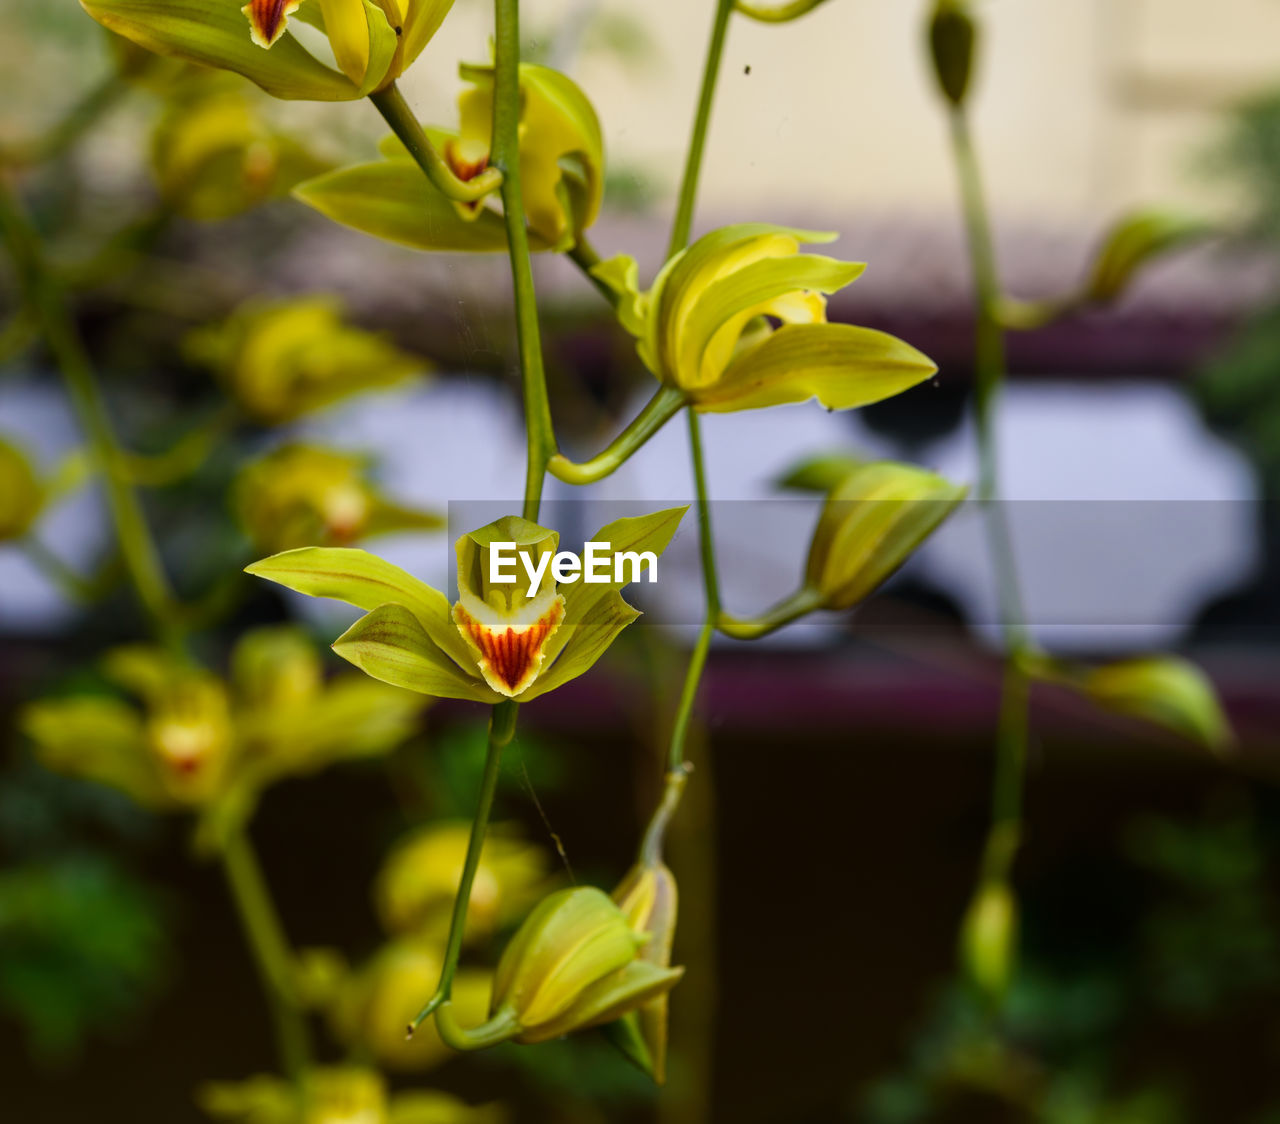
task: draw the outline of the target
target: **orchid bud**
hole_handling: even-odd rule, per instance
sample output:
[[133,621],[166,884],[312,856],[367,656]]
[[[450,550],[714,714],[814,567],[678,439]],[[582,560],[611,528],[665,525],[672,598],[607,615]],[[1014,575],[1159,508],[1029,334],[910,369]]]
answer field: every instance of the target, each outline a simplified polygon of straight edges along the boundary
[[970,980],[993,1002],[1000,1002],[1007,990],[1017,960],[1018,918],[1017,902],[1006,881],[985,881],[979,888],[966,913],[961,928],[960,945],[961,959]]
[[[678,895],[676,879],[664,862],[656,861],[636,863],[613,892],[613,898],[633,928],[648,937],[640,952],[640,958],[661,970],[669,969],[677,917]],[[627,1021],[633,1020],[648,1063],[642,1067],[649,1071],[657,1084],[664,1084],[668,1036],[669,993],[663,991],[626,1016]]]
[[937,0],[929,28],[929,42],[935,76],[942,92],[948,101],[957,108],[964,105],[971,81],[977,31],[966,0]]
[[1223,751],[1231,746],[1233,735],[1212,683],[1198,667],[1185,660],[1168,655],[1119,661],[1084,672],[1083,692],[1098,705],[1106,709],[1157,724],[1215,751]]
[[865,598],[905,563],[912,553],[929,537],[965,497],[967,489],[914,466],[874,461],[855,468],[830,493],[812,539],[806,574],[807,584],[824,596],[828,609],[847,609]]
[[1107,234],[1095,258],[1084,288],[1084,299],[1100,305],[1113,302],[1123,295],[1139,272],[1157,259],[1179,250],[1210,235],[1213,229],[1205,220],[1188,215],[1153,209],[1136,211],[1116,223]]
[[683,969],[664,970],[636,957],[646,938],[631,928],[625,914],[602,891],[586,886],[551,893],[536,907],[509,943],[497,968],[491,1009],[495,1017],[511,1016],[519,1028],[515,1038],[522,1043],[536,1043],[619,1018],[674,985]]
[[42,491],[33,467],[23,453],[10,443],[0,439],[0,541],[19,538],[26,534],[38,515],[43,503]]

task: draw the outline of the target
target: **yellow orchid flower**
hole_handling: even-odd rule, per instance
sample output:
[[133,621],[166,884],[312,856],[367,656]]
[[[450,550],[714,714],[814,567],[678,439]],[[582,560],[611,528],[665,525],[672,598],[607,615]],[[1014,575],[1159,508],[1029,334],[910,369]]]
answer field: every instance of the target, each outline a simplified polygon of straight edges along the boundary
[[[600,123],[584,91],[565,75],[540,65],[522,63],[519,70],[521,94],[519,133],[522,191],[533,250],[568,251],[598,216],[603,192],[604,154]],[[485,199],[456,203],[432,186],[398,137],[389,136],[381,146],[383,160],[338,169],[297,185],[295,196],[333,220],[369,234],[416,248],[435,251],[506,252],[507,240],[501,213]],[[426,128],[426,135],[458,181],[472,181],[489,167],[494,76],[492,66],[462,65],[459,73],[470,86],[459,98],[459,129]]]
[[233,651],[230,680],[178,662],[163,650],[136,645],[109,652],[101,668],[106,678],[129,696],[87,695],[35,702],[23,714],[23,725],[46,766],[122,790],[140,804],[158,811],[200,811],[214,832],[247,815],[264,787],[283,777],[315,771],[338,759],[386,752],[408,736],[423,700],[353,675],[324,683],[315,647],[295,629],[285,626],[260,629],[246,634]]
[[233,504],[242,527],[260,551],[281,551],[309,545],[343,545],[371,535],[413,530],[436,530],[446,523],[441,515],[401,506],[385,498],[368,478],[366,461],[362,457],[306,444],[287,444],[242,469],[233,486]]
[[224,324],[196,329],[185,340],[185,351],[192,361],[214,370],[245,415],[263,425],[277,425],[324,408],[350,395],[396,385],[431,369],[427,362],[402,350],[381,334],[364,330],[344,321],[341,302],[335,298],[320,296],[281,301],[249,301],[237,309]]
[[217,220],[240,214],[266,201],[286,194],[297,182],[321,173],[328,166],[291,138],[271,127],[261,113],[256,112],[246,88],[230,75],[205,72],[182,83],[172,92],[151,136],[151,166],[164,204],[182,216],[203,221]]
[[[105,0],[80,0],[86,11],[106,28],[153,52],[239,73],[278,98],[334,101],[360,98],[388,87],[419,55],[451,9],[454,0],[251,0],[241,8],[227,0]],[[313,25],[325,33],[338,67],[336,71],[316,57],[288,30],[291,17]]]
[[[620,589],[636,578],[640,566],[624,566],[627,557],[664,551],[686,509],[674,508],[641,517],[619,519],[598,531],[589,542],[610,544],[593,555],[598,576],[592,581],[575,580],[560,589],[562,578],[550,565],[559,534],[517,517],[505,517],[457,540],[459,600],[451,607],[445,595],[377,556],[350,548],[306,548],[284,552],[248,566],[246,571],[302,593],[344,601],[368,612],[334,643],[334,651],[376,679],[428,695],[497,703],[509,698],[528,701],[586,672],[638,613],[621,598]],[[495,582],[489,563],[494,543],[514,544],[509,582]],[[585,564],[578,558],[578,575]]]
[[799,252],[803,244],[829,242],[836,236],[764,224],[744,224],[713,231],[668,261],[649,290],[639,291],[637,262],[623,255],[597,265],[591,272],[618,295],[618,320],[637,340],[640,359],[661,382],[681,391],[697,411],[709,412],[737,411],[816,399],[830,410],[863,406],[900,393],[932,376],[937,368],[925,355],[894,337],[871,329],[826,322],[826,296],[848,285],[864,271],[864,265]]

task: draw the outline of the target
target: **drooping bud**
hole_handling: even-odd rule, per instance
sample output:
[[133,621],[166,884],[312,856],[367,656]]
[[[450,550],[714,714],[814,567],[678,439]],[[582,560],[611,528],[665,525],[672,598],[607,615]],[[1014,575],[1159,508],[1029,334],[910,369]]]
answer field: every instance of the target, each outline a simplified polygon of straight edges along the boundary
[[1018,932],[1018,914],[1016,900],[1007,882],[999,880],[982,882],[969,906],[961,926],[960,945],[961,961],[969,978],[992,1003],[999,1003],[1007,991],[1016,961]]
[[1101,707],[1160,725],[1216,751],[1227,749],[1232,741],[1232,732],[1212,684],[1200,669],[1186,660],[1165,656],[1119,661],[1086,672],[1083,692]]
[[918,467],[888,462],[874,462],[859,466],[830,492],[813,537],[806,572],[806,583],[823,596],[828,609],[847,609],[865,598],[905,563],[912,553],[929,537],[967,495],[966,489]]
[[459,538],[456,545],[459,600],[452,613],[457,629],[479,656],[479,669],[490,688],[509,697],[518,694],[532,682],[542,667],[544,646],[564,618],[564,597],[558,594],[551,566],[559,541],[559,534],[518,517],[507,516]]
[[935,76],[942,93],[951,104],[958,108],[964,104],[970,87],[977,36],[977,30],[966,0],[937,0],[929,27],[929,43]]
[[[678,891],[674,876],[664,862],[658,861],[636,863],[612,894],[633,928],[648,937],[640,952],[641,959],[661,970],[669,969],[678,911]],[[664,990],[625,1018],[633,1020],[648,1061],[647,1068],[657,1084],[664,1084],[668,1037],[669,993]]]
[[1212,234],[1213,228],[1206,221],[1188,215],[1151,209],[1134,212],[1117,222],[1107,234],[1096,256],[1084,289],[1084,298],[1092,303],[1106,304],[1118,299],[1123,294],[1140,271],[1158,258],[1181,249]]
[[533,1044],[583,1028],[614,1020],[673,986],[682,973],[682,969],[661,969],[636,957],[646,938],[632,929],[621,909],[602,891],[588,887],[577,887],[550,894],[533,911],[508,944],[497,969],[491,1008],[495,1016],[508,1015],[520,1026],[516,1041]]
[[26,533],[39,514],[43,501],[42,491],[31,463],[16,447],[0,439],[0,540],[19,538]]

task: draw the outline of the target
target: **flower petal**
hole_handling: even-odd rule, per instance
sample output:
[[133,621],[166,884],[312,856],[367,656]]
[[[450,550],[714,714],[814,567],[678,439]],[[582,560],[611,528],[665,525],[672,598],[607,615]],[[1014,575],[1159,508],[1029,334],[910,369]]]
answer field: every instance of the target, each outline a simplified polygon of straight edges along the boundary
[[333,644],[334,651],[375,679],[422,694],[495,703],[504,697],[463,671],[432,641],[413,612],[401,604],[384,604],[362,617]]
[[537,677],[520,696],[521,701],[529,701],[587,672],[603,654],[621,631],[642,614],[628,604],[617,590],[606,586],[590,587],[605,590],[604,594],[593,599],[586,606],[575,624],[562,626],[557,634],[565,637],[562,648],[550,668]]
[[256,45],[238,5],[224,0],[81,0],[83,8],[100,24],[151,51],[242,74],[274,96],[285,99],[350,100],[360,96],[356,87],[344,76],[315,59],[292,35],[279,36],[269,52]]
[[702,412],[726,412],[808,401],[815,398],[828,409],[850,409],[870,404],[900,393],[934,375],[937,366],[919,351],[895,337],[875,330],[843,324],[799,324],[783,326],[758,346],[739,355],[715,384],[692,391],[695,408]]
[[306,547],[277,554],[245,567],[247,572],[308,595],[336,599],[366,610],[372,610],[388,603],[402,604],[414,614],[435,645],[446,653],[466,672],[474,665],[474,659],[452,623],[449,603],[443,594],[396,566],[375,555],[359,549]]
[[[432,186],[417,165],[409,160],[393,159],[345,167],[306,181],[293,189],[295,197],[334,221],[373,236],[421,250],[444,252],[498,252],[506,250],[506,232],[500,215],[487,208],[476,208],[473,217],[463,219],[452,202]],[[545,245],[535,242],[534,249],[546,249]]]

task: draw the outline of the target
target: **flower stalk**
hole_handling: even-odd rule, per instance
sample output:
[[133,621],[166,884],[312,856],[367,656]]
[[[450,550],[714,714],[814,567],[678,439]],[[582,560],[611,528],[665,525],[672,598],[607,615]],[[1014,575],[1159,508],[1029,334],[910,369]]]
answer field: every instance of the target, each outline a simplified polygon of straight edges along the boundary
[[993,782],[991,823],[984,855],[983,885],[1009,881],[1021,833],[1023,795],[1028,738],[1030,681],[1026,656],[1033,650],[1026,623],[1010,529],[1000,493],[995,423],[997,406],[1006,375],[1005,330],[1001,320],[1002,300],[988,209],[985,201],[980,170],[964,106],[954,105],[950,115],[951,147],[959,178],[975,294],[975,411],[980,461],[978,496],[983,510],[989,549],[999,596],[1005,662],[996,743],[996,764]]

